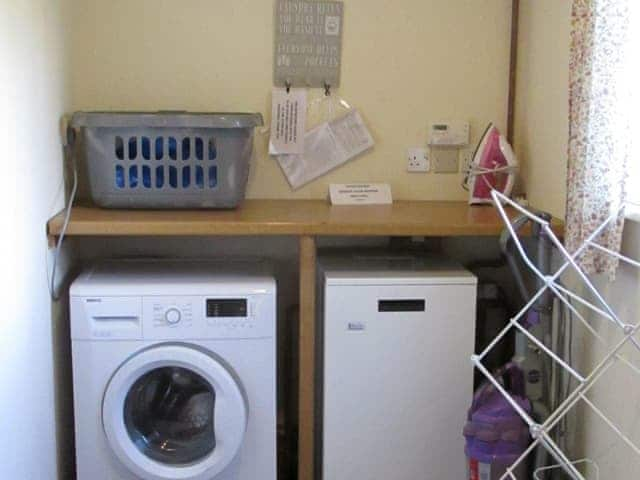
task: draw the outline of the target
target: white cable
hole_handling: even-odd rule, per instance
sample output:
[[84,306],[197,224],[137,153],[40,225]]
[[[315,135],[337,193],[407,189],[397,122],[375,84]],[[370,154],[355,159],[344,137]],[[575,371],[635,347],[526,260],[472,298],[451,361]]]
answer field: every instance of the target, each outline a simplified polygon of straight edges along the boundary
[[493,168],[489,168],[477,165],[469,167],[468,173],[475,176],[480,175],[492,173],[496,173],[505,172],[514,173],[518,171],[518,166],[514,165],[507,165],[500,167]]
[[478,165],[470,165],[467,170],[461,185],[463,189],[469,191],[471,187],[472,181],[476,181],[479,177],[489,189],[493,190],[497,188],[497,186],[492,184],[486,177],[490,175],[494,175],[494,181],[495,179],[495,174],[500,173],[510,175],[514,175],[519,169],[517,165],[507,165],[493,168],[489,168]]
[[60,292],[56,292],[55,287],[55,283],[57,267],[62,245],[69,223],[73,205],[77,191],[78,185],[78,174],[76,162],[71,154],[72,159],[73,175],[73,184],[68,203],[66,207],[64,220],[55,249],[52,266],[51,278],[49,286],[50,295],[53,301],[58,301],[60,298]]

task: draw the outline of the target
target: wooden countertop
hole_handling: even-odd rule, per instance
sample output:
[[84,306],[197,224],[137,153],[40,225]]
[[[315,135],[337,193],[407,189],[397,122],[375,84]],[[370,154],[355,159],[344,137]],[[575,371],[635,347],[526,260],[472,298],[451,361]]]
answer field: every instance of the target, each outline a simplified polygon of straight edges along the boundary
[[[503,230],[503,224],[495,208],[491,206],[470,206],[462,202],[400,201],[388,206],[332,206],[323,200],[246,200],[238,210],[167,210],[161,211],[139,210],[113,210],[78,206],[73,209],[67,232],[68,236],[145,236],[276,235],[345,236],[496,236]],[[60,212],[47,223],[49,237],[57,237],[60,233],[65,216]],[[563,223],[555,219],[553,224],[557,233],[562,234]],[[508,210],[511,216],[515,215],[514,210]]]

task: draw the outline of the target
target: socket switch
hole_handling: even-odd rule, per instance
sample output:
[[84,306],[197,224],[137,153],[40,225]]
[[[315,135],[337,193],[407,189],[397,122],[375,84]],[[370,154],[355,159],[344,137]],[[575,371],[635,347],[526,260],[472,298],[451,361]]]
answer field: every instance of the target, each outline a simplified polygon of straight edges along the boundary
[[444,148],[436,147],[431,149],[431,153],[433,157],[434,167],[434,173],[459,173],[459,151],[455,148]]
[[430,168],[430,164],[426,148],[414,147],[416,148],[409,148],[407,152],[407,171],[413,173],[424,173],[428,172]]

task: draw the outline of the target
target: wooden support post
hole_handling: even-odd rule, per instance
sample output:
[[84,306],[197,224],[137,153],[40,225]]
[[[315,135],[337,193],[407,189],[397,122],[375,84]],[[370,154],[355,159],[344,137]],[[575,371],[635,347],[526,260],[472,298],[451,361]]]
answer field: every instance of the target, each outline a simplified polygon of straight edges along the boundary
[[299,241],[300,295],[299,362],[299,412],[298,455],[298,480],[314,480],[314,461],[315,381],[315,326],[316,268],[316,249],[315,238],[311,236],[302,236]]
[[520,0],[512,0],[510,52],[509,80],[508,101],[507,124],[507,140],[512,146],[514,145],[515,125],[516,82],[518,53],[519,21],[520,13]]

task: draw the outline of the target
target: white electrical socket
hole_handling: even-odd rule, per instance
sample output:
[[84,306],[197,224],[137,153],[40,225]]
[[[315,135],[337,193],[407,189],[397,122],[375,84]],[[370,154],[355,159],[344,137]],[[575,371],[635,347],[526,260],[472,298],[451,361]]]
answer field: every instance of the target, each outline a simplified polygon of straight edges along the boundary
[[473,151],[472,151],[468,149],[464,149],[460,151],[460,162],[462,166],[463,172],[467,172],[469,169],[473,160]]
[[409,148],[407,152],[407,171],[413,173],[423,173],[428,172],[430,168],[430,164],[426,148],[417,147],[413,148]]

